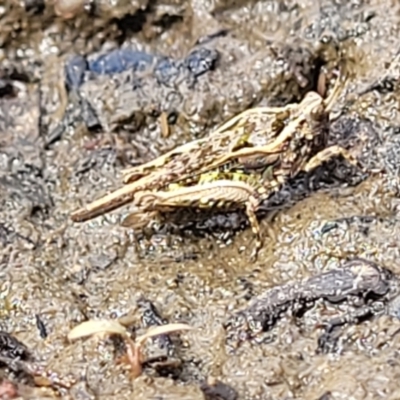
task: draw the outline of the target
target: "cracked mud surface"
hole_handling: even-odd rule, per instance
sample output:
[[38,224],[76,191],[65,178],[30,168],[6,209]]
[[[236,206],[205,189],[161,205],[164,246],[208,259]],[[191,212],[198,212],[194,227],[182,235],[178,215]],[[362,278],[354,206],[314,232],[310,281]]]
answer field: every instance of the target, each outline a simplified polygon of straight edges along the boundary
[[[221,391],[223,398],[254,399],[399,399],[399,320],[392,316],[373,317],[356,324],[347,324],[341,329],[340,346],[327,355],[317,352],[321,321],[336,315],[341,307],[319,302],[299,319],[284,313],[262,343],[245,342],[234,354],[226,350],[223,325],[230,314],[246,307],[251,299],[275,286],[306,279],[337,267],[349,258],[362,257],[400,274],[400,178],[400,109],[398,45],[400,10],[389,1],[323,1],[319,10],[312,1],[214,1],[96,1],[81,11],[81,1],[59,1],[57,19],[51,2],[27,1],[0,6],[0,23],[5,27],[0,34],[0,281],[1,328],[25,344],[36,363],[62,377],[73,377],[71,387],[46,388],[23,378],[8,368],[0,368],[0,379],[12,379],[23,399],[64,397],[74,399],[194,399],[217,398],[205,383],[212,378],[230,387]],[[256,263],[248,261],[254,238],[241,213],[211,215],[197,221],[189,214],[158,230],[137,235],[117,225],[129,207],[80,225],[70,222],[69,213],[120,185],[120,169],[151,159],[175,146],[199,137],[228,118],[254,105],[277,106],[300,100],[308,90],[316,88],[319,71],[325,72],[328,81],[342,59],[352,73],[334,109],[336,120],[331,124],[330,141],[354,150],[367,172],[363,175],[338,159],[321,167],[309,176],[298,176],[264,205],[260,213],[262,231],[267,238]],[[167,372],[149,368],[133,382],[125,365],[117,363],[114,341],[89,339],[67,343],[68,331],[85,319],[130,318],[130,329],[143,333],[141,298],[152,302],[163,321],[187,323],[196,329],[170,337],[180,367]],[[220,54],[217,65],[192,81],[177,79],[173,86],[163,86],[150,74],[142,76],[139,86],[127,70],[118,75],[94,77],[74,93],[65,91],[64,64],[74,53],[90,57],[94,53],[124,46],[182,61],[197,46],[205,46]],[[83,113],[78,97],[86,99],[101,121],[91,128],[91,113]],[[166,138],[159,119],[162,112],[168,113],[170,133]],[[59,139],[47,146],[50,133],[66,120]],[[156,342],[148,344],[147,355],[152,355]]]

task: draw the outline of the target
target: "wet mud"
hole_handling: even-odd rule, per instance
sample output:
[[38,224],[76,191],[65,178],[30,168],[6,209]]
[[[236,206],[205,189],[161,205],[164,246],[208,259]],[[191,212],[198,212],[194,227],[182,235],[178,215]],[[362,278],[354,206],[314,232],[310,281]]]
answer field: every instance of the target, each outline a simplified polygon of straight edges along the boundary
[[[399,399],[399,301],[392,291],[400,275],[400,178],[399,5],[389,1],[298,1],[185,1],[28,0],[0,5],[0,339],[0,398],[46,399],[50,398],[93,399]],[[179,212],[169,220],[138,233],[118,225],[130,206],[84,223],[71,223],[70,212],[120,186],[122,169],[151,160],[177,146],[202,137],[230,117],[257,105],[280,106],[300,101],[310,89],[325,95],[343,68],[347,71],[346,85],[333,109],[328,142],[348,148],[360,161],[361,170],[338,158],[309,173],[297,175],[263,205],[258,214],[265,242],[255,263],[248,258],[255,239],[242,212]],[[146,341],[143,375],[133,380],[127,364],[120,361],[125,346],[115,338],[90,338],[68,342],[67,335],[78,323],[92,319],[118,319],[135,338],[151,327],[180,322],[195,329]],[[255,316],[258,338],[240,335],[240,345],[230,345],[227,323],[253,306],[261,307]],[[380,285],[352,272],[353,260],[366,260],[362,271],[388,271]],[[332,293],[335,283],[340,293]]]

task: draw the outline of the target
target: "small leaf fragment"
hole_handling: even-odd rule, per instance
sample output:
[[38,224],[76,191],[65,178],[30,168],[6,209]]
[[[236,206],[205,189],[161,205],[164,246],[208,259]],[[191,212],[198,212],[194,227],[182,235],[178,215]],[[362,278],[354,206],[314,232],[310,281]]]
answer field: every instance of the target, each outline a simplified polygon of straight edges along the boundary
[[112,320],[90,320],[82,323],[73,328],[69,333],[68,338],[70,341],[76,339],[84,337],[90,336],[101,333],[114,334],[120,335],[125,338],[130,336],[124,326],[117,322]]
[[146,333],[142,335],[137,337],[135,341],[139,346],[143,344],[143,342],[149,338],[151,338],[157,336],[171,333],[179,331],[184,331],[193,330],[194,328],[186,324],[180,323],[171,323],[173,324],[169,324],[150,328]]

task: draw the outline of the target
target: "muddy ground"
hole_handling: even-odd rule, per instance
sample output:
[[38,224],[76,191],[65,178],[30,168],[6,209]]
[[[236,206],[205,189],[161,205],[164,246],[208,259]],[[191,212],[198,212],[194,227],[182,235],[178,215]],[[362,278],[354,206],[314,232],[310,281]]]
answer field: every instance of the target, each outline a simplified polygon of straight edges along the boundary
[[[319,8],[314,1],[119,1],[95,0],[91,3],[70,0],[48,1],[6,1],[0,8],[0,201],[1,329],[19,339],[32,353],[32,362],[71,384],[44,386],[5,364],[0,372],[4,381],[12,380],[21,398],[122,399],[213,399],[200,388],[206,379],[217,379],[232,388],[229,399],[400,399],[399,320],[386,315],[343,326],[339,346],[327,354],[316,351],[322,328],[318,324],[341,310],[322,301],[298,320],[284,314],[263,343],[245,343],[233,354],[226,348],[223,324],[229,314],[244,307],[250,299],[274,286],[319,274],[353,257],[363,257],[400,274],[399,167],[400,163],[399,60],[400,7],[393,1],[322,1]],[[308,90],[316,90],[321,73],[329,84],[342,64],[351,72],[336,106],[329,139],[353,150],[367,172],[361,173],[341,160],[330,161],[308,177],[299,176],[265,205],[260,215],[262,231],[267,238],[256,263],[248,261],[254,238],[241,213],[204,216],[203,220],[181,219],[153,233],[136,234],[117,225],[127,208],[82,224],[72,224],[68,215],[78,207],[120,186],[121,168],[149,160],[181,143],[197,138],[236,113],[259,104],[277,106],[300,100]],[[126,365],[117,363],[116,345],[111,339],[67,341],[66,336],[74,326],[87,319],[130,318],[129,330],[145,332],[138,300],[143,297],[152,302],[166,322],[185,322],[196,329],[173,336],[175,357],[181,366],[168,370],[149,368],[133,381]],[[151,74],[141,77],[142,87],[134,88],[128,72],[93,78],[76,89],[66,91],[63,65],[75,54],[89,56],[95,52],[127,47],[182,60],[199,45],[217,53],[219,59],[202,74],[163,86]],[[77,90],[98,118],[94,123],[76,96]],[[160,122],[161,113],[167,113],[170,131],[167,138]]]

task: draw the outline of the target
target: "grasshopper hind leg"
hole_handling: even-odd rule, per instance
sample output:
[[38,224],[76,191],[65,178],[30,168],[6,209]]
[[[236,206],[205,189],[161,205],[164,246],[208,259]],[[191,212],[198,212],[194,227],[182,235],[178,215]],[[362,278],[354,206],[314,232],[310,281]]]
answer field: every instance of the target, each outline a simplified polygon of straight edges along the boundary
[[254,197],[252,195],[246,203],[246,214],[248,218],[252,231],[256,239],[254,247],[250,256],[251,261],[253,262],[257,260],[257,256],[263,245],[263,238],[261,232],[260,226],[257,219],[256,212],[259,205],[259,200]]
[[159,219],[159,213],[156,211],[142,212],[144,211],[139,211],[128,214],[123,220],[120,225],[125,228],[129,228],[131,229],[138,230],[142,229],[154,220]]
[[146,211],[159,211],[167,209],[171,211],[174,209],[183,207],[205,209],[217,208],[222,209],[231,206],[233,206],[245,209],[251,228],[257,239],[252,258],[256,257],[263,243],[259,226],[256,215],[259,204],[258,194],[254,187],[245,182],[224,179],[220,179],[188,187],[184,187],[169,191],[163,192],[145,193],[137,199],[139,203],[146,204]]

